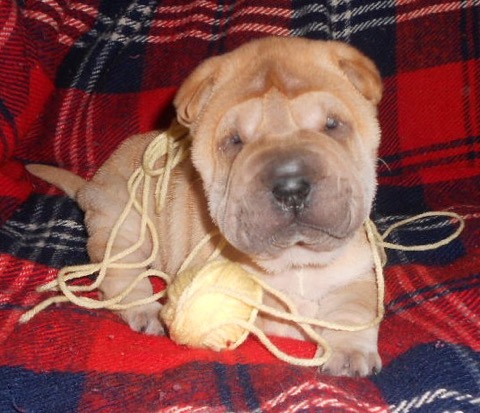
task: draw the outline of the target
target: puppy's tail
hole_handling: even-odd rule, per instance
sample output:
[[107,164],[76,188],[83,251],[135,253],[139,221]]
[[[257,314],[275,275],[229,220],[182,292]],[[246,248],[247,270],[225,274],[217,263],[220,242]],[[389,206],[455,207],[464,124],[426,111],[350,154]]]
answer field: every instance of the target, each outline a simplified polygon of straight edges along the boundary
[[75,199],[79,190],[85,185],[87,181],[72,172],[56,167],[38,164],[26,165],[26,169],[32,174],[40,178],[64,191],[71,198]]

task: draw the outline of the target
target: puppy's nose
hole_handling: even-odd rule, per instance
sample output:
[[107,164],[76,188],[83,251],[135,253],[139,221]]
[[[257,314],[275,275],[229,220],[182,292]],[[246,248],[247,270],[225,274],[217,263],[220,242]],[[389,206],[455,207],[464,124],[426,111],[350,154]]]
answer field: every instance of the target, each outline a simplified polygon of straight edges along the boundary
[[272,172],[273,177],[272,182],[272,193],[277,203],[284,209],[297,213],[302,211],[306,205],[308,197],[311,191],[311,184],[305,173],[304,163],[296,159],[291,159],[280,163],[276,166]]

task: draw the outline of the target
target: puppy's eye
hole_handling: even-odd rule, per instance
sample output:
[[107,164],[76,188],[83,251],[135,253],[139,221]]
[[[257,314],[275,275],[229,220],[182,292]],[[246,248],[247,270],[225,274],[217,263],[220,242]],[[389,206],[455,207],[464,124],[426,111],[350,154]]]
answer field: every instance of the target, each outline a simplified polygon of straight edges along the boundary
[[242,137],[237,133],[236,133],[226,137],[220,147],[221,151],[225,153],[228,156],[234,156],[240,152],[243,147],[244,142],[243,141]]
[[326,121],[325,128],[325,129],[330,131],[335,129],[339,127],[340,121],[333,117],[329,116]]
[[234,134],[236,135],[231,136],[229,140],[229,143],[232,145],[238,146],[243,144],[243,142],[239,134]]
[[323,132],[327,135],[337,140],[342,140],[348,138],[352,133],[352,123],[346,118],[340,118],[336,116],[330,115],[325,121]]

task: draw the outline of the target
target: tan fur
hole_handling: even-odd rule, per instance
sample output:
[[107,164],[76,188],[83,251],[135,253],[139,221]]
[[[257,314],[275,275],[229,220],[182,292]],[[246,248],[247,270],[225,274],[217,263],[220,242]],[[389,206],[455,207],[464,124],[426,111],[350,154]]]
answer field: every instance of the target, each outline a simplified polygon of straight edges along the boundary
[[[175,100],[178,120],[190,129],[192,140],[192,157],[183,162],[173,175],[166,208],[155,218],[162,252],[154,266],[169,273],[175,273],[189,252],[206,233],[217,227],[231,245],[223,253],[252,271],[262,274],[269,283],[290,296],[304,315],[346,323],[367,322],[375,317],[376,295],[372,257],[362,226],[370,211],[376,187],[375,171],[376,155],[380,137],[376,107],[382,95],[381,81],[374,64],[357,50],[343,43],[279,38],[265,38],[247,44],[228,54],[207,60],[194,71],[179,90]],[[138,164],[145,147],[156,134],[151,133],[130,138],[112,155],[89,183],[57,169],[35,166],[29,168],[32,173],[58,186],[75,198],[86,214],[85,220],[89,234],[88,249],[93,262],[102,259],[109,231],[127,200],[125,182]],[[377,328],[359,332],[322,332],[333,346],[334,354],[324,367],[324,371],[337,375],[366,375],[381,368],[377,347]],[[154,334],[163,331],[157,314],[161,304],[123,311],[122,315],[132,328]],[[107,298],[115,295],[131,281],[135,273],[124,270],[110,271],[101,288]],[[131,212],[125,229],[115,247],[114,253],[130,245],[139,233],[139,216]],[[258,321],[267,333],[302,338],[297,328],[267,318]],[[129,299],[144,297],[152,292],[150,284],[144,280]],[[138,260],[148,255],[150,245],[146,246],[131,259]],[[213,241],[196,263],[200,263],[214,247]],[[268,304],[279,305],[272,297],[266,297]]]

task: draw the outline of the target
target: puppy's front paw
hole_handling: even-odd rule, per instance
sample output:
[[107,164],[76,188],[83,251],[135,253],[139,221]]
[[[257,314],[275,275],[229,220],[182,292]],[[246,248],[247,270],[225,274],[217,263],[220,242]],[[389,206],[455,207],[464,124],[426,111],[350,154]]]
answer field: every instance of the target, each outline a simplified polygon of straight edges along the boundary
[[161,307],[160,303],[155,302],[147,305],[136,307],[121,311],[120,313],[122,317],[129,325],[133,330],[151,335],[164,335],[164,329],[159,319],[159,314]]
[[346,348],[344,349],[334,349],[334,350],[331,356],[324,365],[322,371],[326,374],[337,376],[364,377],[369,375],[378,373],[381,369],[382,365],[380,355],[375,351],[370,352],[351,348]]

